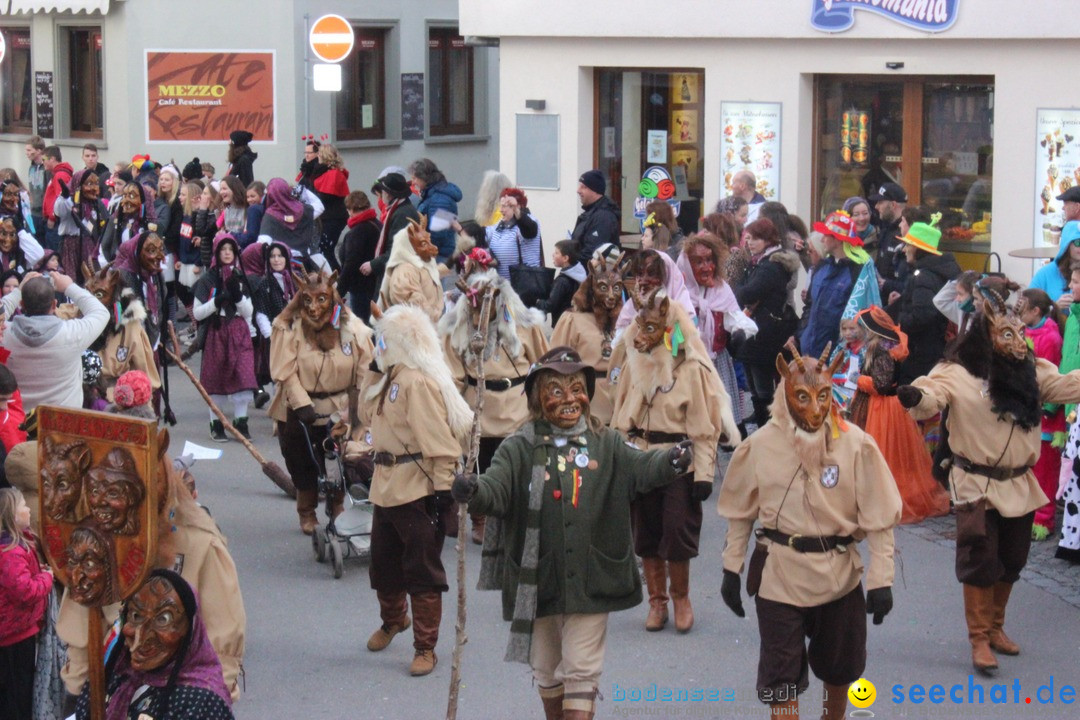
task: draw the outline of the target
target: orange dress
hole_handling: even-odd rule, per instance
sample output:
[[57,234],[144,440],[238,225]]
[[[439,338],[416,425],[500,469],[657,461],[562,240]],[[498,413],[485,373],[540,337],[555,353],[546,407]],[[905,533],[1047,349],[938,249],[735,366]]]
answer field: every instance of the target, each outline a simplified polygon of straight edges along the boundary
[[893,475],[901,496],[903,508],[900,524],[917,523],[928,517],[940,516],[949,513],[949,494],[932,476],[932,460],[916,422],[904,409],[896,395],[895,362],[888,352],[874,347],[864,366],[864,372],[870,372],[859,376],[857,398],[865,404],[865,424],[862,428],[875,439]]

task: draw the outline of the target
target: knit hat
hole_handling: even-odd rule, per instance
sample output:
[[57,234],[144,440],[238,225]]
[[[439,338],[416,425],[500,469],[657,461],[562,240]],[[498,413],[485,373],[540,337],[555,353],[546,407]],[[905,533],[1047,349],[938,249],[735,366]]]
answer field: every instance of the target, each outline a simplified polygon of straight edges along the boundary
[[621,261],[624,256],[622,249],[612,243],[604,243],[595,249],[591,258],[597,260],[604,262],[608,269],[614,269]]
[[175,179],[179,180],[181,176],[180,172],[176,166],[172,163],[168,163],[160,168],[159,175],[164,174],[168,174],[172,175]]
[[96,351],[86,350],[82,354],[82,383],[88,385],[95,384],[101,376],[103,367],[102,360]]
[[930,224],[918,222],[911,225],[907,234],[899,239],[904,242],[921,250],[940,256],[942,252],[937,249],[941,238],[941,232],[936,226],[942,217],[941,213],[933,213]]
[[248,145],[253,139],[253,134],[245,130],[235,130],[230,133],[230,142],[235,146]]
[[149,378],[142,370],[132,370],[123,374],[118,378],[113,391],[115,403],[122,408],[130,408],[148,404],[151,399],[152,390]]
[[606,182],[601,172],[596,169],[591,169],[581,175],[579,182],[594,192],[601,195],[605,194],[606,190]]
[[200,159],[195,156],[189,163],[185,165],[181,174],[182,178],[186,181],[190,181],[200,179],[203,177]]
[[529,396],[537,378],[542,371],[552,371],[560,375],[571,375],[581,372],[585,375],[587,393],[590,399],[593,397],[595,385],[595,369],[590,365],[582,362],[580,355],[573,349],[567,346],[560,346],[550,350],[539,358],[530,368],[529,373],[525,381],[525,394]]

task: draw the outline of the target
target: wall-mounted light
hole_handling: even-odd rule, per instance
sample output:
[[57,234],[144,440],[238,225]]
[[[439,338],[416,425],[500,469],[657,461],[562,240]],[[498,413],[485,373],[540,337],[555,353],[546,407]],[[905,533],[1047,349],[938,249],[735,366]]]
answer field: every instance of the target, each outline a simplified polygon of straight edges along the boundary
[[899,70],[904,69],[906,63],[902,62],[886,62],[886,68],[890,70]]
[[546,100],[542,99],[527,99],[525,104],[527,109],[539,111],[543,111],[546,106]]

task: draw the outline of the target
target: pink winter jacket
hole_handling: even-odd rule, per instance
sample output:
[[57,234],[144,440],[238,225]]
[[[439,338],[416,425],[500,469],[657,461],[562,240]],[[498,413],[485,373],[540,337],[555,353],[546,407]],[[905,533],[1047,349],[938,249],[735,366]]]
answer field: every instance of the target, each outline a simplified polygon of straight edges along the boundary
[[[0,550],[0,647],[12,645],[34,635],[38,632],[46,607],[46,599],[53,586],[52,575],[42,569],[34,552],[17,545]],[[4,534],[0,539],[0,549],[10,542],[10,537]]]

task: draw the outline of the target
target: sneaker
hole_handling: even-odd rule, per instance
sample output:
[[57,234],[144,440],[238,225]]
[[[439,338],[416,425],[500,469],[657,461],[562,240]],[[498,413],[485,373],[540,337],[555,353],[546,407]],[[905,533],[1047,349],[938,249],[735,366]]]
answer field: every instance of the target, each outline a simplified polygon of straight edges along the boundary
[[264,389],[260,388],[256,393],[254,399],[254,405],[256,409],[261,409],[270,401],[270,395]]
[[252,438],[248,429],[248,417],[242,417],[233,419],[233,425],[241,434],[246,439],[251,440]]
[[225,432],[223,424],[220,420],[211,420],[210,427],[210,436],[213,441],[218,442],[227,442],[228,438]]

